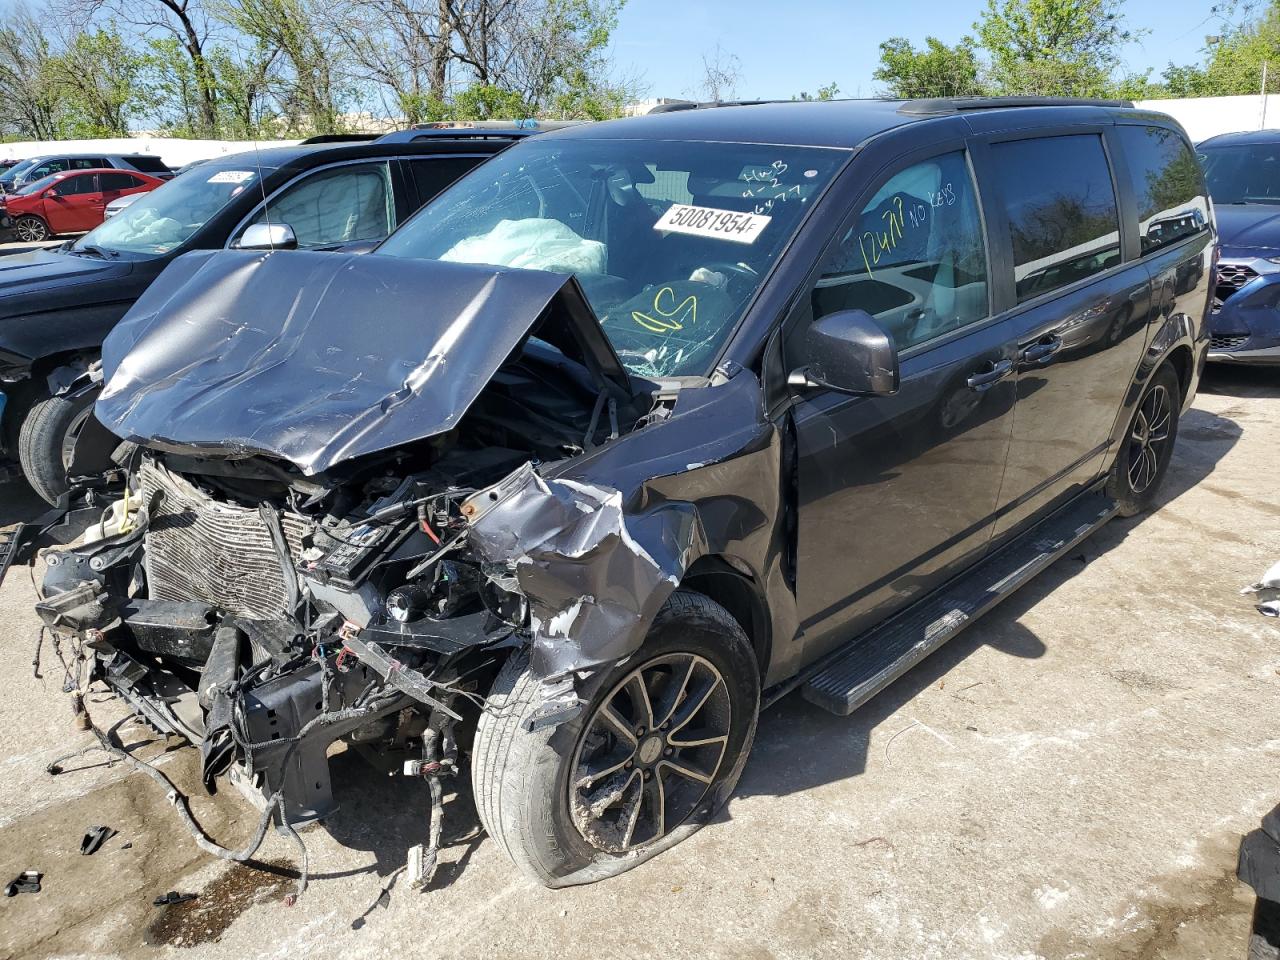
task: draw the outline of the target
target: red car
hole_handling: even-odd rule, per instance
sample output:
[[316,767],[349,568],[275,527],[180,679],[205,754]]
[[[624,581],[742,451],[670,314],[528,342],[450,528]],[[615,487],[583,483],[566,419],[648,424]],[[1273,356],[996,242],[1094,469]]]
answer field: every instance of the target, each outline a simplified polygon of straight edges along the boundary
[[139,172],[102,168],[97,169],[66,171],[47,176],[0,200],[0,227],[12,228],[18,240],[25,242],[38,242],[57,234],[87,232],[103,222],[107,204],[121,196],[153,190],[166,181]]

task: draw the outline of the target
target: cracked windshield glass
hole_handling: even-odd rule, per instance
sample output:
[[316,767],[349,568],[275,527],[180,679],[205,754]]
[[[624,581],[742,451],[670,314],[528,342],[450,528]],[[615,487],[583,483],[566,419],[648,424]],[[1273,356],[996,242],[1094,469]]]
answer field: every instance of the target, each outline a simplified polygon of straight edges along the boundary
[[635,374],[648,377],[704,376],[775,260],[845,156],[836,150],[732,143],[567,140],[530,142],[499,156],[461,181],[383,243],[379,254],[534,269],[575,274],[623,363]]

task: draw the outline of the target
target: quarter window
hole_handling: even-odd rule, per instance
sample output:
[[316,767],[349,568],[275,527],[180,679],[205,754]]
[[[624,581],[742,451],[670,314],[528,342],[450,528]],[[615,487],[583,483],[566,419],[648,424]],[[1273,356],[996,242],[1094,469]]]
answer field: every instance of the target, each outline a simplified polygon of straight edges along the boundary
[[1145,255],[1204,229],[1208,221],[1206,193],[1202,172],[1193,154],[1183,138],[1172,130],[1158,127],[1120,126],[1116,131],[1124,150],[1137,203],[1141,251]]
[[438,193],[480,162],[480,158],[441,157],[430,159],[416,159],[409,162],[417,193],[419,206],[435,197]]
[[842,310],[861,309],[872,315],[893,336],[899,351],[986,318],[989,312],[986,256],[981,222],[972,179],[964,152],[953,152],[918,163],[894,175],[876,192],[825,264],[811,296],[814,319]]
[[1073,135],[998,143],[992,148],[995,170],[1011,232],[1017,300],[1023,302],[1112,267],[1120,262],[1119,225],[1116,197],[1105,152],[1098,135]]
[[364,240],[378,240],[388,235],[394,226],[394,205],[387,164],[381,162],[340,167],[318,173],[298,183],[270,201],[252,222],[284,223],[292,227],[300,247],[320,247]]

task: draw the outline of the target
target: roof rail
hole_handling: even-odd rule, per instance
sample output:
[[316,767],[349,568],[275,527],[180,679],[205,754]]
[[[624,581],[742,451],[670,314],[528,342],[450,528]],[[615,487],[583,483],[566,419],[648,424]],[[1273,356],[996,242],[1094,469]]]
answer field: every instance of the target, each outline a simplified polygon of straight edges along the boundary
[[760,105],[774,103],[791,102],[779,100],[733,100],[731,101],[707,101],[703,102],[685,101],[658,105],[649,110],[648,114],[656,114],[698,109],[705,109],[723,107]]
[[939,115],[974,110],[1045,106],[1092,106],[1134,108],[1132,101],[1112,99],[1027,96],[971,96],[962,97],[927,98],[904,101],[898,112],[911,115]]
[[342,143],[370,142],[379,138],[381,134],[369,134],[349,133],[347,134],[326,134],[313,136],[300,141],[300,145],[308,145]]

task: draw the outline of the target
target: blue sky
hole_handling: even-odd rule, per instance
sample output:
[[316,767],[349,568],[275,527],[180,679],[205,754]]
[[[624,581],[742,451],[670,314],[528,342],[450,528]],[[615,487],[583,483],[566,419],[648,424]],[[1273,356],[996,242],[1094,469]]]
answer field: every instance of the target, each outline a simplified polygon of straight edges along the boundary
[[[858,0],[627,0],[613,39],[613,53],[619,72],[640,75],[648,88],[647,96],[687,97],[694,94],[702,76],[702,57],[719,46],[740,59],[743,79],[738,92],[741,98],[783,98],[836,81],[843,96],[873,96],[878,90],[872,75],[878,61],[878,43],[891,36],[905,36],[919,46],[929,34],[951,44],[968,32],[986,0],[907,0],[876,3]],[[1130,28],[1146,28],[1152,32],[1125,50],[1127,65],[1136,72],[1151,66],[1158,75],[1168,62],[1198,61],[1204,35],[1214,28],[1208,19],[1212,0],[1125,0],[1124,10]]]

